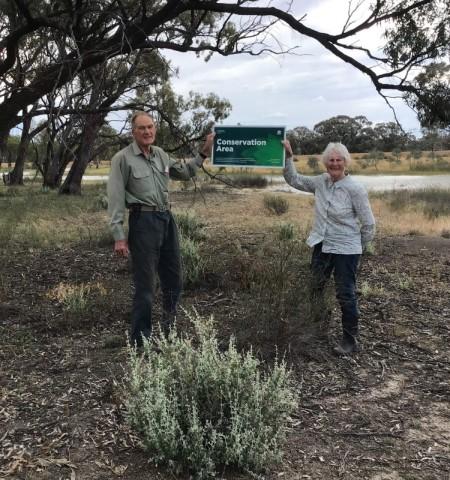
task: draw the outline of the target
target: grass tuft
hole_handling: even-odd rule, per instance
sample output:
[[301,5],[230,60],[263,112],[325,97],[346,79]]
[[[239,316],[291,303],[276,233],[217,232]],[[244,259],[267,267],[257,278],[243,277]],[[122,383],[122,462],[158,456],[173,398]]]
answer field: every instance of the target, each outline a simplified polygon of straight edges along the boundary
[[263,201],[266,209],[273,213],[277,215],[281,215],[285,213],[289,210],[289,204],[288,200],[283,197],[279,195],[264,195]]

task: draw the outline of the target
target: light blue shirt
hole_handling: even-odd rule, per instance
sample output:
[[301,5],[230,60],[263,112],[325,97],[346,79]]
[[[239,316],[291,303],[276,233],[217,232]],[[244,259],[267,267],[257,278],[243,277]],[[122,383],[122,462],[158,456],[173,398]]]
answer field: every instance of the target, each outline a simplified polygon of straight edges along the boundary
[[298,174],[294,165],[292,158],[287,158],[284,173],[284,178],[289,185],[299,190],[315,194],[315,216],[312,230],[307,240],[307,244],[311,247],[321,242],[323,253],[346,254],[361,254],[365,246],[373,239],[375,232],[375,220],[370,205],[367,192],[363,186],[357,182],[349,175],[336,182],[332,181],[328,173],[315,176],[307,176]]

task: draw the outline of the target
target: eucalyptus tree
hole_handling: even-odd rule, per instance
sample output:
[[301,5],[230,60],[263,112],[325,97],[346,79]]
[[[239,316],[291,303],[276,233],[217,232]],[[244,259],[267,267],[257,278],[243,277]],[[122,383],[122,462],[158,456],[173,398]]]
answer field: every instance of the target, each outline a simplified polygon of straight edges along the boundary
[[[152,49],[157,51],[174,50],[182,52],[193,51],[208,58],[213,52],[223,55],[277,53],[288,50],[301,42],[294,39],[295,45],[284,47],[278,43],[274,24],[281,21],[302,37],[313,39],[338,58],[369,77],[375,88],[389,102],[392,95],[408,96],[416,109],[426,107],[439,119],[445,120],[446,113],[429,90],[415,81],[423,66],[433,65],[448,57],[449,33],[449,0],[372,0],[348,5],[348,19],[336,33],[309,26],[307,14],[296,2],[265,0],[236,0],[232,1],[202,0],[31,0],[1,0],[0,59],[1,96],[0,103],[0,140],[15,126],[21,123],[24,110],[49,93],[72,81],[81,72],[109,60],[143,49]],[[24,86],[10,91],[5,83],[5,77],[13,75],[21,54],[30,38],[48,37],[49,44],[59,45],[57,54],[33,64],[35,75],[26,80]],[[365,42],[370,36],[364,34],[375,29],[383,42],[382,49],[374,48]]]

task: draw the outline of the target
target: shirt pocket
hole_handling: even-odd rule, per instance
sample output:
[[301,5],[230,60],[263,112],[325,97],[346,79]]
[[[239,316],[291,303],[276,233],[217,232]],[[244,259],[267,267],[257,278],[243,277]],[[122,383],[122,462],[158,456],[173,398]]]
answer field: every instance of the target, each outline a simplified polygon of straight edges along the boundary
[[157,159],[153,165],[153,170],[155,173],[155,180],[159,186],[164,192],[168,192],[169,176],[169,166],[164,164],[163,159]]
[[131,193],[147,193],[151,186],[150,177],[151,172],[149,167],[145,165],[141,165],[139,166],[132,166],[132,172],[131,170],[132,178],[132,183],[130,186]]

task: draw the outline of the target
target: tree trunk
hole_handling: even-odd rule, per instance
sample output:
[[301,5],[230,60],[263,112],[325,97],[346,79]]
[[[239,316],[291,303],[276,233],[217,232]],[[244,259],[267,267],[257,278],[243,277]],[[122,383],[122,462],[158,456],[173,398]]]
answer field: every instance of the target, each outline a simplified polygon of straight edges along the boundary
[[0,168],[3,162],[7,161],[8,157],[7,141],[8,141],[10,130],[8,129],[4,129],[0,130]]
[[20,143],[18,149],[17,155],[14,168],[10,173],[9,180],[9,185],[23,185],[23,178],[24,168],[26,156],[31,138],[29,134],[32,119],[31,115],[25,115],[24,118],[22,131]]
[[92,156],[92,150],[98,133],[104,121],[105,115],[104,113],[88,114],[87,116],[81,137],[81,144],[76,157],[73,162],[70,170],[64,182],[59,191],[60,194],[70,194],[81,195],[81,181],[87,167]]

